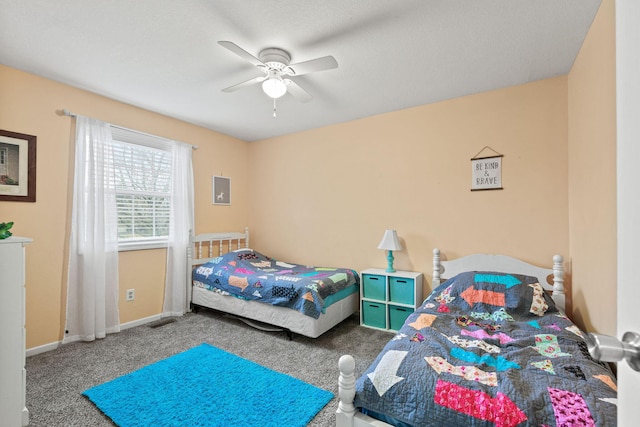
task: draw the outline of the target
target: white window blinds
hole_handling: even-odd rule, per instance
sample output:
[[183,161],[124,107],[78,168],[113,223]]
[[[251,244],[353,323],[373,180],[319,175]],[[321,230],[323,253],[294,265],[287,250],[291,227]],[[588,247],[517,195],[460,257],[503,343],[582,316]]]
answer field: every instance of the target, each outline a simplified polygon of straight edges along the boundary
[[169,233],[169,227],[171,203],[172,161],[169,140],[116,127],[111,127],[114,150],[115,186],[118,220],[118,239],[121,249],[133,248],[137,249],[142,246],[157,247],[162,243],[166,243]]

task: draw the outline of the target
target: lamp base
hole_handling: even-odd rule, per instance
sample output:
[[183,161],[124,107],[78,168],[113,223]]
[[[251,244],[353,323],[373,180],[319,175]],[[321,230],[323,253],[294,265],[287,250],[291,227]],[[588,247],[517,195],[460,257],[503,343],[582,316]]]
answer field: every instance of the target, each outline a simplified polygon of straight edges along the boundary
[[393,251],[389,250],[387,255],[388,265],[386,271],[387,272],[396,272],[396,271],[393,266],[394,257],[393,255]]

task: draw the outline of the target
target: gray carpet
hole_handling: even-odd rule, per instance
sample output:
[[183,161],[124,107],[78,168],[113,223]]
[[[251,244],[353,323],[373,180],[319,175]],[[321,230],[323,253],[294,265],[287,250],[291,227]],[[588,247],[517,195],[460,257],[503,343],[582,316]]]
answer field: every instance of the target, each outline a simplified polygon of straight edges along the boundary
[[[338,359],[342,354],[352,354],[356,359],[356,375],[361,375],[393,334],[361,327],[357,315],[352,316],[320,337],[313,339],[296,335],[291,342],[283,332],[263,332],[216,312],[203,310],[196,314],[190,313],[156,329],[144,324],[90,343],[79,342],[61,346],[55,350],[27,358],[27,406],[30,412],[30,425],[38,427],[71,426],[114,426],[112,422],[81,394],[85,389],[102,383],[205,342],[277,371],[285,373],[332,392],[337,397]],[[316,416],[309,426],[326,427],[335,425],[336,397]]]

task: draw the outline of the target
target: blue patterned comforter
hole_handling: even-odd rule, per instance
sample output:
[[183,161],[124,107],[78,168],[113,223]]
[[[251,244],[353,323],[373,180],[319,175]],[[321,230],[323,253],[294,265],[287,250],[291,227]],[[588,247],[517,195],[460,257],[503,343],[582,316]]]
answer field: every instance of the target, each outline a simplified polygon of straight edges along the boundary
[[317,319],[332,299],[339,298],[359,290],[359,275],[352,269],[315,267],[286,263],[270,258],[250,249],[231,252],[199,266],[193,272],[193,284],[199,287],[249,300],[253,300],[294,309],[304,314]]
[[606,365],[591,358],[584,340],[584,333],[556,308],[553,302],[533,277],[487,272],[469,272],[458,275],[439,286],[407,320],[405,324],[356,383],[356,405],[372,415],[395,421],[396,425],[427,426],[616,426],[617,392],[615,377]]

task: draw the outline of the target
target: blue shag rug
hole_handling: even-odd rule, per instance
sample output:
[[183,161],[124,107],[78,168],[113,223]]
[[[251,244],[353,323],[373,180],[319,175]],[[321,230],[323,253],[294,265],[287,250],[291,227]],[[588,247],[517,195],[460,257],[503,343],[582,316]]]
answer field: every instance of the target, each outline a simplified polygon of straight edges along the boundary
[[82,394],[87,397],[119,427],[173,426],[268,427],[305,427],[333,397],[332,393],[287,375],[272,370],[207,344],[202,344],[191,349],[147,366],[131,373],[86,390]]

